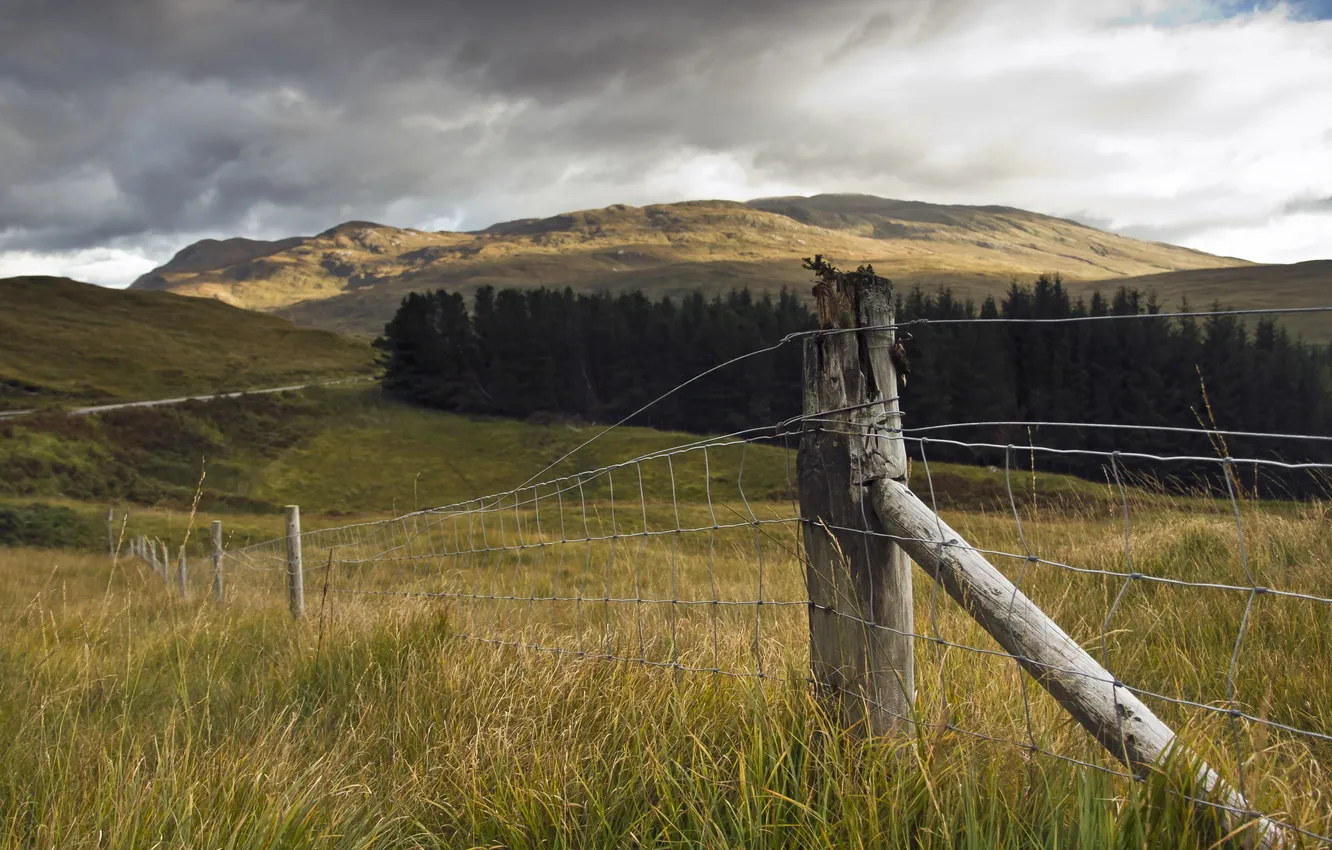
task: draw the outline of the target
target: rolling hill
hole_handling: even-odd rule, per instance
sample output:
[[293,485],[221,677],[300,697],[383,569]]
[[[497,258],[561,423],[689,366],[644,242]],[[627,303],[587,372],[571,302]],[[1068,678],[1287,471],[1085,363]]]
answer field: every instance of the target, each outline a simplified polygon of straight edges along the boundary
[[297,327],[282,318],[255,313],[209,299],[185,298],[168,292],[121,292],[62,278],[20,277],[0,281],[0,409],[24,408],[59,402],[119,402],[184,394],[260,388],[312,379],[368,374],[373,352],[363,341],[320,330]]
[[[642,290],[657,296],[702,289],[716,291],[743,285],[763,291],[809,285],[799,258],[820,252],[842,263],[874,262],[876,269],[904,285],[949,286],[968,296],[1002,291],[1012,280],[1055,271],[1074,281],[1117,281],[1184,271],[1231,269],[1240,288],[1252,263],[1117,235],[1068,220],[1007,207],[946,206],[852,194],[759,199],[751,202],[699,201],[638,207],[624,205],[497,224],[478,232],[431,232],[394,228],[367,222],[347,222],[313,237],[267,242],[237,239],[198,242],[134,283],[133,289],[166,290],[284,315],[300,324],[376,334],[407,291],[441,287],[469,293],[479,286],[571,286],[577,289]],[[1159,281],[1164,301],[1171,298],[1169,282]]]
[[[0,421],[0,507],[59,502],[103,521],[108,502],[188,512],[200,490],[200,510],[281,517],[281,505],[299,503],[304,510],[334,516],[378,515],[464,501],[511,488],[546,468],[542,481],[595,469],[697,440],[699,436],[630,426],[615,429],[568,458],[569,453],[603,430],[603,426],[569,420],[549,423],[463,416],[409,406],[386,399],[372,388],[345,386],[190,403],[171,408],[134,408],[75,418],[45,414]],[[648,494],[674,492],[681,503],[702,506],[711,500],[719,512],[731,517],[746,509],[739,490],[742,471],[745,498],[766,504],[763,510],[789,509],[792,491],[790,458],[778,444],[742,446],[728,442],[710,449],[706,471],[701,451],[643,463],[629,475],[642,474]],[[1000,469],[933,462],[929,470],[941,506],[993,508],[1006,506],[1007,486]],[[1106,498],[1104,485],[1044,471],[1039,474],[1041,497],[1050,506],[1061,500],[1073,505]],[[587,499],[608,500],[613,484],[626,500],[625,479],[614,474],[587,481],[580,491]],[[924,475],[924,467],[917,464],[912,475]]]

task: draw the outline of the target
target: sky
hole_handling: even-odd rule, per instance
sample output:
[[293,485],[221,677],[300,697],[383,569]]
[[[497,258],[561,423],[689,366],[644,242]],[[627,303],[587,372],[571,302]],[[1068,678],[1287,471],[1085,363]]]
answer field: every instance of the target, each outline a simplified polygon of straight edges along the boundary
[[1332,258],[1332,0],[1281,3],[1220,0],[284,0],[6,0],[0,15],[0,275],[53,274],[122,287],[199,238],[308,236],[350,218],[432,230],[481,228],[497,221],[610,205],[847,191],[942,203],[1004,204],[1071,218],[1119,232],[1263,262]]

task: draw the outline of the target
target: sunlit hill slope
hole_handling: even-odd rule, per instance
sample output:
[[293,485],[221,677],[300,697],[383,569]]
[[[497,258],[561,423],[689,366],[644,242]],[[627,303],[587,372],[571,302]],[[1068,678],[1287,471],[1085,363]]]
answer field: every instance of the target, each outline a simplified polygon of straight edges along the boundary
[[1068,220],[1007,207],[946,206],[854,195],[757,199],[751,202],[699,201],[641,207],[620,206],[498,224],[478,232],[426,232],[351,221],[314,236],[267,242],[239,239],[198,242],[134,283],[134,289],[162,289],[286,315],[299,323],[367,333],[377,333],[407,291],[441,287],[468,292],[479,286],[571,286],[577,289],[641,290],[656,295],[747,286],[760,290],[808,286],[799,258],[818,252],[845,263],[869,262],[902,285],[949,286],[967,297],[1002,291],[1012,279],[1056,271],[1071,280],[1122,280],[1183,270],[1251,268],[1245,261],[1113,234]]

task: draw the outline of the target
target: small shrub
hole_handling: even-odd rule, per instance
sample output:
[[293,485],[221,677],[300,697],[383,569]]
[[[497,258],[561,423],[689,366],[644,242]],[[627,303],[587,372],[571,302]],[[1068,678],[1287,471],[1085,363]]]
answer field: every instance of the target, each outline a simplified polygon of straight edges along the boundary
[[25,506],[0,505],[0,546],[13,547],[24,546],[46,548],[91,549],[103,544],[104,532],[97,524],[69,508],[38,503],[32,503]]

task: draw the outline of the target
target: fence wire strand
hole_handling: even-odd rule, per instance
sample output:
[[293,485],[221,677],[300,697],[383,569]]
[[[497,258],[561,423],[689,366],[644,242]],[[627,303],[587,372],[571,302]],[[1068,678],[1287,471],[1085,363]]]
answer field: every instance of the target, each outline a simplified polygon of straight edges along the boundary
[[[859,535],[866,559],[875,540],[966,550],[1009,566],[1013,586],[1010,613],[1020,594],[1054,604],[1102,599],[1094,624],[1060,622],[1099,655],[1116,708],[1122,690],[1196,724],[1214,718],[1228,730],[1230,764],[1218,764],[1245,800],[1264,791],[1258,751],[1249,748],[1253,728],[1279,736],[1325,763],[1332,757],[1332,719],[1313,710],[1255,708],[1247,654],[1272,605],[1307,611],[1326,630],[1332,611],[1332,564],[1285,565],[1276,573],[1259,563],[1257,538],[1267,509],[1248,500],[1237,470],[1264,467],[1310,476],[1332,470],[1332,458],[1232,457],[1228,449],[1212,454],[1166,454],[1124,449],[1071,448],[1037,442],[1035,435],[1071,429],[1103,429],[1117,440],[1148,432],[1324,446],[1332,437],[1169,426],[1047,421],[978,421],[916,427],[865,426],[851,418],[859,406],[832,409],[667,448],[588,471],[536,480],[629,418],[610,426],[511,490],[380,520],[306,531],[300,536],[309,572],[326,568],[325,593],[342,600],[406,600],[445,606],[455,635],[493,646],[673,671],[767,681],[789,677],[801,664],[812,613],[847,619],[866,632],[910,637],[919,663],[934,675],[901,722],[913,729],[956,734],[1132,780],[1139,778],[1102,758],[1089,738],[1071,748],[1049,700],[1028,681],[1028,671],[1087,675],[1002,649],[976,632],[934,580],[916,593],[915,604],[929,626],[905,632],[867,618],[835,593],[832,604],[815,603],[808,592],[805,538],[815,522],[828,534]],[[899,537],[874,529],[866,513],[859,529],[802,516],[792,443],[815,433],[908,445],[917,476],[908,481],[937,519],[935,539]],[[1198,670],[1191,681],[1163,682],[1152,666],[1133,667],[1171,625],[1127,623],[1144,606],[1169,593],[1215,608],[1216,623],[1176,624],[1221,629],[1232,600],[1240,613],[1217,670]],[[1003,454],[1002,481],[991,490],[993,512],[971,515],[968,542],[947,540],[941,513],[951,510],[941,457],[955,450]],[[1090,457],[1104,463],[1108,493],[1071,508],[1035,503],[1037,458]],[[224,550],[222,564],[230,592],[285,593],[286,542],[279,538]],[[1011,735],[977,722],[962,666],[993,662],[1017,673]],[[1143,554],[1167,532],[1133,509],[1167,500],[1211,549],[1206,565]],[[1156,492],[1128,478],[1133,464],[1160,469],[1214,469],[1225,493]],[[1085,556],[1091,545],[1062,544],[1069,554],[1058,558],[1042,551],[1064,519],[1090,523],[1117,539],[1117,555]],[[1318,825],[1271,822],[1308,840],[1332,845],[1332,809]],[[1140,318],[1332,311],[1332,307],[1145,315]],[[1224,509],[1233,521],[1234,549],[1219,541],[1207,520]],[[1028,451],[1032,460],[1032,495],[1024,504],[1014,480]],[[846,331],[801,332],[703,373],[693,380],[799,338]],[[1031,443],[1020,447],[985,434],[1026,427]],[[992,544],[1002,523],[1010,525],[1016,551]],[[1275,522],[1316,508],[1291,504]],[[913,320],[867,331],[950,322]],[[1254,813],[1199,799],[1198,803],[1246,816]],[[977,433],[974,441],[936,434],[940,431]]]
[[[498,646],[673,670],[767,680],[774,677],[765,658],[768,615],[818,609],[872,631],[902,633],[837,606],[816,606],[803,592],[803,550],[780,542],[775,533],[783,528],[799,539],[800,518],[788,505],[793,484],[790,452],[764,434],[746,438],[703,441],[623,463],[478,499],[449,509],[430,509],[387,520],[305,532],[301,542],[314,571],[328,566],[337,571],[327,593],[341,597],[404,598],[468,605],[467,627],[459,636]],[[1148,701],[1221,717],[1230,729],[1234,779],[1242,796],[1251,792],[1243,728],[1249,724],[1323,745],[1332,743],[1332,733],[1246,710],[1239,691],[1243,652],[1261,597],[1332,607],[1332,596],[1262,583],[1252,565],[1235,469],[1263,458],[1200,458],[1221,466],[1243,582],[1148,573],[1134,561],[1133,493],[1121,470],[1123,457],[1148,458],[1162,464],[1200,459],[1115,451],[1093,452],[1107,461],[1122,528],[1121,567],[1109,569],[1040,556],[1014,482],[1016,445],[903,436],[915,444],[927,502],[938,517],[943,511],[930,446],[1002,447],[1004,507],[1016,536],[1017,551],[938,541],[989,557],[1016,561],[1013,599],[1037,578],[1034,569],[1048,568],[1068,577],[1119,582],[1095,635],[1103,667],[1115,670],[1114,627],[1132,589],[1145,584],[1169,590],[1242,595],[1243,609],[1226,664],[1222,694],[1165,693],[1115,676],[1104,680],[1117,701],[1120,688]],[[907,636],[931,647],[937,679],[935,721],[921,714],[901,720],[921,729],[956,733],[1122,776],[1128,773],[1088,758],[1052,751],[1041,741],[1024,666],[1069,675],[1083,674],[989,646],[946,637],[939,584],[932,581],[924,601],[930,628]],[[950,702],[952,653],[1005,660],[1019,670],[1020,739],[964,726]],[[260,575],[286,571],[285,541],[277,539],[225,551],[224,563]],[[756,447],[780,453],[782,492],[759,499],[750,491]],[[731,568],[748,561],[752,594],[721,586],[717,565],[719,550],[728,551]],[[748,611],[750,624],[742,655],[726,645],[727,611]],[[870,438],[883,436],[819,416],[804,417],[803,428]],[[699,474],[701,498],[693,513],[680,497],[681,475]],[[576,593],[559,592],[570,552],[582,548]],[[706,610],[702,643],[692,647],[685,632],[695,610]],[[767,579],[774,566],[765,541],[774,545],[787,576],[775,589]],[[827,529],[902,542],[931,542],[830,525]],[[735,453],[734,478],[718,474],[717,454]],[[1277,822],[1308,839],[1332,842],[1319,832]],[[1289,467],[1313,470],[1331,465],[1311,462]],[[718,480],[735,490],[718,499]],[[1021,448],[1038,454],[1049,448],[1035,444]],[[536,616],[536,606],[550,606],[549,615]],[[653,462],[663,467],[654,488]],[[659,629],[653,609],[666,612]],[[570,509],[578,532],[569,534]],[[696,565],[698,580],[683,578]],[[631,611],[624,623],[616,612]]]

